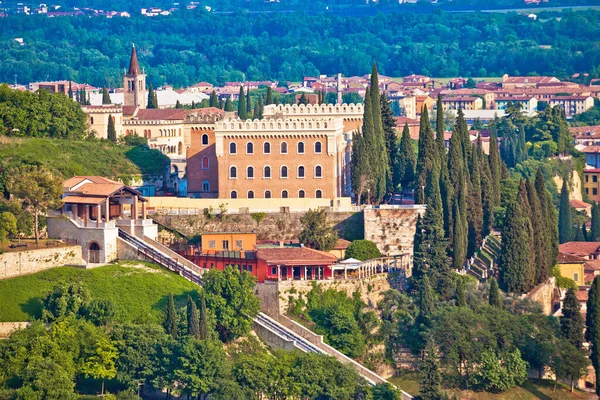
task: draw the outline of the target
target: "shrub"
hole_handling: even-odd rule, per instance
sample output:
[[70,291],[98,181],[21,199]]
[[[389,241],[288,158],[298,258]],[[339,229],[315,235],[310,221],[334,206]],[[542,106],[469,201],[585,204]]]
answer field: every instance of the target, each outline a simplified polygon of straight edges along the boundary
[[381,254],[375,243],[369,240],[354,240],[349,246],[346,251],[346,258],[354,258],[361,261],[381,257]]

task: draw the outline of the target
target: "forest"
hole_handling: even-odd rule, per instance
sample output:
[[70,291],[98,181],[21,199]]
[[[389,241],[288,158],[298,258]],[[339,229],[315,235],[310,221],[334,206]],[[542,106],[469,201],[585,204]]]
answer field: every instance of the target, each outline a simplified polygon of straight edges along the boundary
[[[154,87],[167,83],[181,88],[204,80],[218,85],[228,81],[257,80],[300,81],[304,76],[341,73],[347,76],[367,74],[374,60],[378,62],[380,73],[390,76],[402,76],[413,73],[442,77],[461,76],[486,77],[491,76],[541,74],[564,78],[576,72],[588,72],[597,77],[600,63],[600,48],[594,44],[600,33],[600,11],[589,10],[576,12],[568,10],[558,13],[540,12],[536,21],[516,13],[451,13],[440,11],[425,16],[411,13],[391,13],[360,17],[297,12],[283,13],[252,13],[242,10],[218,14],[197,9],[180,11],[170,16],[150,19],[133,14],[131,18],[48,18],[44,16],[11,16],[0,23],[0,81],[25,83],[42,80],[68,79],[97,86],[120,87],[123,68],[127,66],[132,42],[136,45],[141,65]],[[24,39],[24,46],[15,41],[16,36]]]

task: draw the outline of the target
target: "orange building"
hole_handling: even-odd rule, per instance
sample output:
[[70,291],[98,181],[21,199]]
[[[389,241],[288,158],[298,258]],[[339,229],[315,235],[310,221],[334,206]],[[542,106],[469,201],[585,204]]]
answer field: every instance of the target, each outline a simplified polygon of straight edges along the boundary
[[256,246],[256,234],[252,233],[236,233],[233,232],[229,233],[206,233],[201,235],[202,249],[203,253],[209,254],[224,251],[240,251],[246,249],[254,249]]

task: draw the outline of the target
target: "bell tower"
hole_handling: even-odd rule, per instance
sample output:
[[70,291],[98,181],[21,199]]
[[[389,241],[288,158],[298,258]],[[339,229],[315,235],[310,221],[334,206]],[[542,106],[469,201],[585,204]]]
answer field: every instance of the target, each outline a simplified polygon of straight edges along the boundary
[[124,106],[136,106],[145,109],[147,106],[146,74],[141,73],[139,65],[135,46],[132,43],[132,51],[128,70],[124,74]]

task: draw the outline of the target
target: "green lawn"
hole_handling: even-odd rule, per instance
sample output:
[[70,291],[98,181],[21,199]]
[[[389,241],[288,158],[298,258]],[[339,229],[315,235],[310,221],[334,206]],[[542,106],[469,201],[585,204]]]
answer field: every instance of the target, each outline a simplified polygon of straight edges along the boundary
[[116,321],[123,322],[158,323],[162,321],[162,316],[170,291],[174,294],[177,302],[181,305],[185,304],[188,294],[196,296],[198,286],[173,273],[151,264],[139,262],[124,262],[119,265],[110,265],[87,270],[70,267],[60,267],[47,270],[39,273],[0,281],[0,322],[24,321],[41,316],[40,298],[58,283],[79,281],[85,283],[94,299],[112,300],[116,309]]
[[[569,388],[560,384],[556,391],[553,391],[553,382],[545,380],[541,381],[531,380],[520,386],[503,393],[495,394],[484,392],[463,391],[453,390],[447,393],[462,400],[534,400],[538,399],[547,400],[572,400],[591,399],[598,398],[592,394],[576,390],[575,393],[570,393]],[[406,371],[401,371],[399,375],[388,380],[408,393],[414,396],[418,395],[420,375],[418,372]]]

